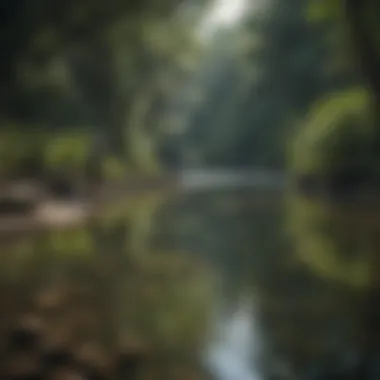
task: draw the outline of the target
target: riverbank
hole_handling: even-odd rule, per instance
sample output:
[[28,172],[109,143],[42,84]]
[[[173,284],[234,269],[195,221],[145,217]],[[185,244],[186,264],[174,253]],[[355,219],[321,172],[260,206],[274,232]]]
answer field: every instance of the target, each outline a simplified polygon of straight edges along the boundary
[[[72,227],[82,224],[93,218],[100,218],[109,209],[121,204],[130,197],[144,196],[152,192],[190,192],[194,193],[215,191],[253,191],[265,194],[270,194],[282,192],[284,188],[285,178],[282,173],[262,170],[252,170],[236,171],[211,169],[213,170],[185,170],[175,174],[159,176],[132,175],[123,180],[111,181],[98,185],[85,185],[85,190],[73,193],[67,192],[67,184],[55,186],[53,191],[41,191],[42,184],[26,182],[22,183],[17,189],[9,184],[0,186],[0,238],[24,232]],[[5,193],[13,199],[2,202]],[[8,187],[7,192],[1,191]]]
[[172,177],[153,177],[136,176],[120,181],[114,181],[95,186],[88,187],[85,192],[64,197],[41,191],[42,185],[33,183],[27,181],[3,184],[0,193],[0,239],[24,233],[42,230],[59,229],[78,226],[85,223],[94,218],[100,217],[110,207],[122,202],[128,197],[140,196],[151,192],[174,190],[177,186],[176,179]]

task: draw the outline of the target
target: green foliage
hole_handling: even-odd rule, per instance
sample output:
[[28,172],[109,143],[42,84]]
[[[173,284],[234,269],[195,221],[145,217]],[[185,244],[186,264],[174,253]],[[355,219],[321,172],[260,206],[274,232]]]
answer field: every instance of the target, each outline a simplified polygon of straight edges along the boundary
[[44,138],[44,134],[41,132],[37,132],[30,134],[20,131],[16,125],[12,125],[13,131],[3,130],[0,134],[0,176],[7,176],[18,173],[23,167],[33,163],[37,166],[42,165],[43,160]]
[[115,156],[107,156],[109,157],[104,157],[101,164],[101,170],[104,175],[106,179],[115,180],[121,179],[125,178],[126,175],[128,175],[128,168],[127,166],[119,157]]
[[378,232],[379,224],[375,225],[371,213],[358,209],[349,209],[332,205],[325,205],[322,200],[307,200],[301,197],[292,195],[289,199],[288,225],[290,234],[293,240],[296,256],[315,273],[329,280],[339,282],[358,289],[366,289],[372,280],[371,275],[372,261],[378,247],[368,243],[373,241]]
[[309,21],[315,22],[319,22],[328,20],[329,21],[333,21],[342,16],[343,10],[343,0],[309,0],[306,4],[306,14]]
[[73,134],[52,136],[52,138],[48,138],[46,144],[44,157],[47,169],[62,170],[83,170],[89,157],[92,142],[91,137],[82,133],[71,133]]
[[[82,167],[89,150],[91,138],[101,135],[102,147],[94,147],[99,155],[121,156],[140,170],[156,171],[156,152],[161,140],[161,124],[157,122],[167,110],[167,104],[180,83],[195,68],[200,50],[192,35],[192,28],[177,15],[177,5],[169,1],[157,3],[151,1],[137,2],[114,0],[106,2],[102,0],[90,3],[68,1],[59,5],[57,9],[51,5],[49,0],[22,2],[15,8],[10,4],[4,6],[6,22],[1,27],[2,35],[1,48],[9,53],[0,68],[4,100],[1,105],[4,124],[19,123],[21,132],[29,134],[25,139],[20,133],[21,141],[10,140],[16,150],[8,153],[2,148],[4,160],[11,164],[16,156],[28,154],[23,147],[24,141],[29,139],[34,125],[41,125],[50,138],[42,137],[41,145],[47,144],[47,149],[43,149],[44,161],[49,168],[57,169],[74,165]],[[131,116],[142,93],[146,96],[147,103],[136,124]],[[130,148],[136,146],[144,147],[137,156]],[[90,126],[85,128],[74,128],[78,125]],[[15,169],[9,167],[8,173]],[[111,166],[105,162],[103,166]]]
[[[156,209],[158,200],[130,197],[122,215],[108,223],[104,224],[103,218],[97,218],[90,223],[76,228],[60,229],[22,237],[12,244],[2,247],[5,254],[0,257],[0,280],[4,290],[14,294],[14,298],[1,299],[5,315],[16,319],[18,311],[13,308],[21,300],[28,300],[34,316],[47,308],[61,307],[59,328],[64,327],[65,335],[70,337],[78,331],[81,337],[99,345],[109,352],[121,344],[136,343],[132,336],[147,343],[151,354],[168,355],[169,360],[176,361],[179,356],[192,357],[203,348],[212,317],[212,297],[215,291],[215,279],[212,271],[197,257],[187,252],[151,247],[153,230],[160,224],[161,214]],[[141,212],[150,222],[153,229],[142,229],[133,225],[142,223],[139,219]],[[134,251],[135,244],[131,239],[141,240],[139,253]],[[89,315],[91,323],[87,320],[78,327],[84,316]],[[50,316],[45,314],[42,322],[50,323]]]
[[72,255],[75,257],[90,257],[93,249],[93,243],[92,238],[90,232],[87,227],[80,229],[73,229],[52,231],[52,232],[48,234],[46,244],[52,248],[50,253],[52,256],[56,256],[67,257],[68,255]]
[[193,113],[186,136],[186,147],[200,162],[190,159],[195,165],[234,166],[256,166],[272,168],[284,168],[286,160],[285,142],[295,132],[295,124],[304,117],[315,100],[329,92],[336,91],[352,81],[350,68],[343,68],[342,62],[337,59],[329,39],[336,36],[334,25],[328,24],[322,28],[320,24],[308,20],[305,14],[305,2],[300,0],[288,1],[285,8],[281,0],[276,0],[263,4],[262,10],[252,14],[237,32],[221,32],[207,56],[207,61],[201,77],[203,82],[199,86],[203,95],[203,100]]
[[[377,2],[356,2],[358,12],[363,10],[363,14],[353,14],[353,10],[348,8],[348,1],[339,0],[325,1],[311,0],[306,3],[306,18],[315,25],[328,26],[329,32],[327,41],[330,53],[326,68],[335,72],[339,71],[347,75],[340,90],[321,94],[314,101],[306,118],[301,121],[299,128],[291,144],[289,164],[296,180],[304,174],[314,179],[315,192],[321,195],[312,197],[307,194],[289,194],[288,203],[288,226],[295,250],[296,257],[306,264],[310,271],[327,280],[361,290],[366,289],[377,279],[372,267],[376,265],[379,247],[377,237],[379,230],[377,200],[369,199],[368,194],[377,192],[380,165],[379,154],[380,150],[379,123],[376,101],[376,84],[371,73],[373,63],[372,48],[373,42],[377,40],[378,31],[370,14],[379,14]],[[352,178],[347,181],[341,179],[340,174],[346,175]],[[351,194],[351,198],[343,200],[346,193]],[[362,78],[358,79],[359,67]]]
[[291,167],[296,173],[309,172],[322,173],[335,172],[346,167],[358,166],[362,168],[372,164],[374,158],[371,151],[373,145],[375,121],[371,108],[370,96],[366,90],[361,88],[357,88],[345,92],[329,95],[317,102],[310,111],[309,117],[302,125],[292,144],[291,161]]
[[13,131],[2,131],[0,138],[0,171],[2,177],[18,176],[19,175],[36,176],[53,171],[71,173],[84,174],[85,165],[88,160],[92,142],[90,135],[79,132],[51,133],[47,130],[40,129],[33,132],[25,131],[13,125]]

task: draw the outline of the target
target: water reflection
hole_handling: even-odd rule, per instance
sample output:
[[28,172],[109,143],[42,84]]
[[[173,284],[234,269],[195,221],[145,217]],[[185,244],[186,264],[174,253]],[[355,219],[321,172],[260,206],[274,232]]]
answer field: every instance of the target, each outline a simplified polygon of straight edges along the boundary
[[[377,297],[368,270],[373,267],[376,248],[376,222],[368,214],[357,220],[349,219],[347,209],[326,207],[294,197],[289,208],[278,198],[245,190],[163,195],[132,199],[112,210],[104,217],[80,228],[41,233],[3,244],[0,267],[0,306],[3,312],[0,328],[2,359],[2,378],[69,378],[74,371],[90,379],[194,379],[241,380],[342,378],[360,372],[362,363],[373,369],[362,357],[376,352],[377,316],[368,296]],[[367,372],[362,378],[377,378]]]
[[[309,199],[299,196],[291,196],[289,200],[287,217],[292,246],[292,255],[304,277],[306,272],[313,285],[308,291],[308,297],[294,309],[291,305],[286,307],[287,311],[293,310],[298,326],[294,326],[293,333],[302,338],[302,346],[302,355],[297,354],[297,359],[291,361],[299,374],[308,379],[331,378],[370,379],[377,378],[374,371],[378,359],[373,360],[373,355],[377,355],[379,315],[376,305],[379,299],[377,280],[379,242],[377,238],[379,225],[375,204],[372,209],[358,203],[342,202],[332,202],[321,199]],[[297,276],[294,267],[289,273],[289,278]],[[294,296],[292,303],[297,300]]]
[[[89,374],[86,356],[94,356],[91,360],[92,371],[110,377],[118,375],[133,375],[137,378],[185,378],[196,372],[202,379],[202,369],[195,366],[197,353],[203,342],[208,323],[208,310],[212,305],[210,298],[213,282],[213,271],[186,252],[179,252],[150,247],[149,240],[156,229],[143,227],[151,222],[160,211],[158,199],[126,207],[122,218],[97,221],[80,229],[55,231],[28,237],[3,248],[1,271],[1,306],[4,313],[0,330],[5,358],[3,378],[24,378],[21,376],[58,376],[62,369]],[[32,342],[25,343],[19,335],[33,335]],[[27,363],[16,368],[13,362]],[[139,372],[134,374],[137,363]]]
[[253,311],[253,299],[242,299],[239,303],[239,307],[230,314],[225,315],[222,313],[218,316],[216,326],[216,340],[211,342],[206,353],[207,362],[218,379],[223,380],[237,379],[246,380],[258,380],[260,377],[253,365],[253,356],[257,347],[260,343],[255,326],[255,319]]

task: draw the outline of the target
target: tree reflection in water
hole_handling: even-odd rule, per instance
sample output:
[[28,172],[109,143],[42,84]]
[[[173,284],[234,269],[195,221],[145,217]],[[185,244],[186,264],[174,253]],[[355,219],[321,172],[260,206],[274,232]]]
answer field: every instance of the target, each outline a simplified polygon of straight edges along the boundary
[[[19,242],[3,248],[4,253],[1,257],[1,294],[0,299],[3,316],[0,328],[2,347],[2,378],[33,378],[70,379],[76,374],[90,379],[111,378],[162,379],[205,379],[206,373],[197,362],[197,354],[203,344],[207,330],[209,310],[212,305],[210,298],[213,282],[213,273],[196,258],[184,252],[154,249],[148,243],[155,226],[145,229],[140,226],[152,223],[160,206],[159,202],[148,202],[143,204],[138,204],[118,215],[118,219],[108,218],[107,223],[96,221],[80,229],[59,231],[27,237]],[[145,215],[145,220],[134,218],[138,207],[152,207],[138,215]],[[136,245],[136,239],[141,239],[138,252],[130,252]]]
[[378,253],[380,246],[377,238],[380,225],[376,217],[375,207],[372,212],[358,204],[325,202],[321,199],[306,199],[301,196],[291,196],[287,215],[294,263],[288,267],[288,281],[304,277],[303,289],[293,290],[291,295],[285,297],[282,308],[279,302],[272,302],[272,308],[276,310],[277,318],[281,318],[280,328],[275,339],[277,349],[283,348],[297,372],[307,379],[333,378],[340,379],[370,379],[375,378],[373,356],[377,351],[378,327],[379,323],[377,306],[378,294],[377,279],[372,276],[378,271]]
[[253,304],[253,299],[244,299],[240,301],[240,306],[230,315],[220,317],[220,321],[216,324],[217,336],[216,340],[211,342],[207,352],[207,360],[210,366],[217,375],[217,378],[223,380],[237,379],[246,380],[257,380],[261,378],[256,372],[252,362],[254,352],[259,341],[254,321]]
[[376,272],[377,222],[371,214],[359,214],[342,206],[332,207],[298,197],[291,198],[291,207],[284,210],[280,197],[240,192],[206,192],[204,193],[136,199],[112,211],[105,217],[79,229],[59,231],[24,237],[15,243],[4,245],[0,261],[0,304],[3,314],[0,326],[2,358],[2,378],[11,379],[6,374],[23,371],[34,378],[71,378],[70,372],[81,372],[85,378],[189,380],[214,378],[218,380],[271,379],[377,378],[362,368],[374,370],[378,333],[376,278],[368,275]]

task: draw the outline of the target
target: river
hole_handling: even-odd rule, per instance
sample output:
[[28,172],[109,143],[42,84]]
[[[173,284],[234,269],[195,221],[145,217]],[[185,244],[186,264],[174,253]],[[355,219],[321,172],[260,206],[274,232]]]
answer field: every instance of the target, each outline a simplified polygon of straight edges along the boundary
[[[102,217],[77,228],[36,233],[3,247],[0,259],[0,302],[2,313],[0,325],[4,371],[41,374],[66,367],[88,374],[89,368],[106,374],[104,378],[181,380],[192,379],[239,380],[280,379],[320,379],[353,370],[364,351],[366,328],[364,308],[368,300],[363,273],[356,275],[361,263],[349,266],[340,253],[330,252],[332,257],[340,257],[342,265],[331,262],[323,246],[317,255],[303,247],[317,247],[320,229],[313,233],[311,219],[321,224],[321,216],[299,215],[296,205],[289,208],[282,193],[258,192],[246,187],[238,189],[206,188],[201,191],[167,193],[158,191],[142,196],[134,195]],[[325,216],[325,223],[342,232],[345,227],[332,216]],[[37,338],[22,338],[29,331],[35,331]],[[51,354],[59,350],[72,356],[55,356]],[[9,366],[16,358],[19,364],[17,370]],[[289,220],[289,213],[297,220],[293,224]],[[347,243],[339,233],[341,246]],[[73,367],[72,362],[83,364]]]

